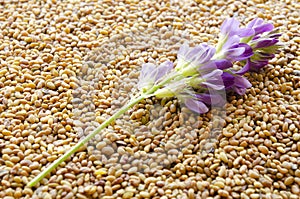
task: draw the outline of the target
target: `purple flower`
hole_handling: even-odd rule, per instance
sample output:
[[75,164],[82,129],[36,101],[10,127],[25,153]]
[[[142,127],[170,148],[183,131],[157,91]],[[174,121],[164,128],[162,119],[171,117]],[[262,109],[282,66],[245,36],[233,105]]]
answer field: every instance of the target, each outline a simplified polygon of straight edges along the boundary
[[254,71],[257,72],[262,68],[268,64],[268,60],[261,60],[257,61],[249,61],[250,71]]
[[175,68],[176,70],[181,72],[184,76],[191,76],[197,73],[197,69],[199,68],[206,63],[209,62],[214,55],[216,50],[212,47],[206,44],[201,44],[193,48],[189,47],[186,43],[181,46],[177,55],[178,61],[177,65]]
[[198,66],[199,65],[209,61],[214,54],[215,53],[215,49],[212,47],[206,44],[201,44],[193,48],[189,47],[187,43],[184,43],[180,48],[177,55],[178,61],[182,60],[185,62],[191,63]]
[[224,72],[222,76],[224,83],[225,87],[227,91],[232,90],[236,92],[236,93],[240,95],[244,95],[246,91],[246,89],[251,87],[251,84],[246,78],[239,75],[235,75],[225,72]]
[[232,86],[234,83],[234,76],[232,74],[225,72],[224,71],[222,75],[221,75],[223,82],[224,85],[226,90],[229,90]]
[[268,64],[268,60],[272,59],[275,55],[273,54],[267,54],[259,52],[256,52],[252,57],[246,60],[246,64],[238,71],[234,72],[234,73],[239,75],[243,75],[247,72],[249,71],[253,71],[257,72],[262,68]]
[[255,42],[254,48],[256,49],[260,48],[264,48],[272,46],[276,44],[276,42],[277,44],[279,40],[274,38],[265,38],[267,39],[263,39],[256,41],[258,42]]
[[157,67],[157,71],[155,81],[156,79],[156,83],[161,80],[161,78],[170,72],[174,67],[173,62],[167,61],[164,62]]
[[244,38],[243,41],[248,41],[245,43],[249,43],[249,45],[254,49],[252,50],[270,47],[275,45],[279,42],[278,38],[282,35],[280,34],[279,34],[277,29],[274,30],[274,26],[270,23],[264,23],[264,21],[262,19],[258,18],[254,19],[246,26],[251,29],[255,32],[252,36],[253,37]]
[[217,60],[212,60],[206,63],[198,68],[199,73],[211,72],[212,70],[219,69],[223,70],[232,67],[232,62],[226,59],[215,59]]
[[277,33],[277,29],[268,33],[264,33],[263,35],[255,36],[255,39],[251,40],[249,43],[250,45],[253,49],[254,55],[251,56],[249,62],[250,67],[250,71],[257,71],[263,67],[268,64],[268,60],[272,59],[275,55],[273,54],[276,53],[281,46],[282,45],[278,44],[279,40],[278,37],[281,35]]
[[269,60],[275,57],[275,55],[274,54],[270,54],[261,52],[256,52],[254,56],[249,59],[249,65],[250,71],[254,71],[257,72],[262,68],[267,65]]
[[164,62],[157,67],[157,66],[151,63],[147,63],[142,65],[142,69],[139,77],[138,88],[139,90],[148,89],[156,83],[161,80],[161,78],[170,72],[173,68],[173,63],[169,61],[165,61],[167,62]]
[[194,96],[188,96],[180,100],[183,101],[186,106],[191,110],[197,113],[201,114],[205,113],[209,111],[208,107],[199,99],[198,100],[197,95],[192,95]]
[[189,109],[197,113],[201,114],[205,113],[209,111],[209,108],[207,107],[213,106],[217,106],[221,107],[225,105],[226,101],[226,97],[214,92],[212,93],[207,93],[196,94],[185,96],[183,96],[180,98]]
[[239,43],[240,38],[239,37],[235,35],[235,36],[230,37],[225,43],[222,48],[221,53],[223,55],[222,57],[223,59],[227,59],[231,61],[239,61],[244,60],[252,56],[253,54],[252,48],[247,44],[243,43]]
[[[278,51],[278,50],[281,46],[281,45],[277,43],[279,42],[278,37],[281,35],[277,33],[277,29],[268,33],[264,33],[263,35],[255,36],[254,39],[249,42],[249,45],[252,47],[254,54],[250,57],[249,62],[250,71],[256,71],[256,72],[263,67],[268,64],[268,60],[272,59],[274,57],[274,53]],[[266,30],[270,30],[271,26],[267,26],[269,29],[266,28]]]
[[239,28],[239,26],[240,22],[233,18],[228,18],[230,19],[226,19],[222,24],[220,30],[221,28],[221,34],[225,37],[230,37],[236,35],[240,37],[246,37],[250,36],[254,34],[254,31],[250,28]]
[[237,43],[239,44],[235,44],[228,48],[226,52],[226,58],[233,61],[241,61],[246,59],[252,56],[253,54],[252,48],[248,45],[243,43]]
[[[268,60],[272,58],[279,47],[278,43],[280,34],[278,34],[277,30],[273,30],[273,25],[269,23],[264,23],[262,19],[255,19],[250,22],[246,28],[240,28],[237,19],[231,18],[224,21],[220,30],[221,37],[216,48],[205,44],[201,44],[194,47],[191,47],[186,43],[181,46],[177,55],[178,62],[173,72],[173,62],[165,62],[157,67],[153,64],[143,64],[139,82],[139,89],[144,92],[151,88],[154,91],[151,94],[159,98],[168,97],[176,97],[191,110],[200,114],[208,112],[210,106],[221,105],[225,105],[225,97],[222,96],[220,91],[223,89],[226,91],[233,91],[240,95],[244,95],[247,88],[251,87],[251,83],[242,75],[249,71],[256,71],[268,64]],[[232,68],[234,62],[239,61],[244,65],[239,71]],[[197,94],[193,91],[199,91]]]
[[[266,32],[272,31],[274,28],[274,26],[270,23],[264,23],[263,19],[259,18],[256,18],[252,20],[247,26],[247,28],[252,29],[254,32],[253,36],[254,35],[258,35],[263,33]],[[252,36],[251,34],[250,36]]]
[[246,91],[246,89],[251,87],[252,85],[245,77],[239,76],[235,76],[233,88],[234,91],[240,95],[244,95]]
[[230,68],[233,66],[232,62],[226,59],[220,59],[218,60],[214,60],[214,62],[217,68],[222,70]]
[[224,89],[224,86],[223,81],[221,76],[223,73],[223,71],[219,69],[216,69],[211,72],[201,76],[200,78],[204,80],[203,81],[200,85],[203,87],[206,87],[211,88],[215,90],[220,90]]
[[198,94],[196,95],[199,100],[203,102],[207,105],[220,106],[224,106],[226,102],[226,97],[214,92],[215,93],[211,93],[207,92],[209,93],[204,93]]
[[248,60],[247,58],[246,63],[240,70],[233,72],[238,75],[243,75],[247,72],[251,70],[251,62],[249,58]]

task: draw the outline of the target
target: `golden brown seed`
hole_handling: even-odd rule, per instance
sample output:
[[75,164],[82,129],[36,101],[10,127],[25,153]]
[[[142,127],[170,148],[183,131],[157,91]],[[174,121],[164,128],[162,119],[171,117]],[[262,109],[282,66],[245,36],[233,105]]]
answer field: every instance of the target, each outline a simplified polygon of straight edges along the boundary
[[262,145],[258,146],[259,151],[266,155],[270,152],[269,151],[267,147],[265,146]]
[[56,88],[56,87],[53,82],[50,82],[50,81],[46,83],[46,86],[50,89],[55,90]]
[[221,152],[220,154],[220,158],[223,162],[228,163],[228,159],[226,153],[225,152]]
[[289,185],[291,185],[294,181],[294,177],[292,176],[287,177],[284,181],[284,184],[288,186]]
[[253,170],[249,170],[248,175],[252,178],[258,179],[260,175],[259,174],[257,171]]

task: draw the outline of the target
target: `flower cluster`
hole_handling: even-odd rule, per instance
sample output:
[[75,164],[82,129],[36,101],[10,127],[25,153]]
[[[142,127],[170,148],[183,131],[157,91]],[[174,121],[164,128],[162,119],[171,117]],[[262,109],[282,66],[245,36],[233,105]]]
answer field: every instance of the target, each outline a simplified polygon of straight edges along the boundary
[[[168,61],[163,63],[157,67],[153,64],[144,64],[139,79],[139,88],[144,94],[153,95],[159,98],[166,97],[176,97],[186,105],[190,109],[198,113],[204,113],[208,111],[208,107],[213,104],[223,106],[225,103],[224,97],[221,95],[222,91],[233,91],[240,95],[245,94],[247,88],[251,87],[251,83],[243,76],[246,72],[252,71],[256,71],[268,64],[268,60],[274,57],[274,54],[280,46],[278,43],[280,34],[275,30],[273,25],[265,22],[259,18],[253,19],[245,28],[241,28],[239,23],[235,18],[231,18],[224,21],[221,27],[220,34],[220,38],[216,48],[207,44],[201,44],[194,47],[190,47],[186,44],[182,45],[177,54],[177,65],[173,69],[173,63]],[[239,70],[234,69],[233,66],[238,61],[243,67]]]

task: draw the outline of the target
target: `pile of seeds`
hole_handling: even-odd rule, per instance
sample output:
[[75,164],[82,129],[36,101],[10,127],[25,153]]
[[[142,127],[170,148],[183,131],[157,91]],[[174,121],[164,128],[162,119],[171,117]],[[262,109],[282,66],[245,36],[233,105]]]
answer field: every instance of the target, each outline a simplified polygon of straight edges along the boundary
[[[19,198],[55,198],[78,199],[93,198],[264,198],[297,199],[300,194],[300,62],[299,2],[291,0],[281,1],[244,0],[237,1],[165,0],[155,2],[134,0],[66,1],[5,1],[0,1],[0,177],[0,198],[8,199]],[[205,42],[212,44],[216,43],[220,25],[225,18],[234,16],[245,25],[256,16],[271,21],[283,32],[281,40],[284,44],[283,48],[263,71],[246,75],[253,85],[243,97],[229,96],[225,114],[216,127],[212,120],[217,114],[215,110],[200,116],[192,113],[175,99],[147,99],[138,104],[102,132],[33,188],[26,187],[26,184],[83,137],[94,129],[137,93],[137,81],[141,65],[146,62],[158,64],[167,60],[176,61],[176,53],[180,45],[187,41],[193,45]]]

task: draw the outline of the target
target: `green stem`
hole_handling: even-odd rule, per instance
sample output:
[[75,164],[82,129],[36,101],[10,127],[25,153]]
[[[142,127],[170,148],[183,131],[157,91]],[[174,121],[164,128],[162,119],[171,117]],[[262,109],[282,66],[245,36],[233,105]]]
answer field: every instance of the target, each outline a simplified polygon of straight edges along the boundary
[[124,106],[117,112],[114,114],[104,122],[96,129],[91,133],[81,140],[75,145],[67,152],[55,161],[43,171],[28,183],[27,186],[32,187],[34,186],[42,179],[63,162],[73,154],[86,143],[102,130],[105,128],[124,113],[136,104],[146,98],[150,96],[146,94],[143,94],[138,97],[133,99]]

